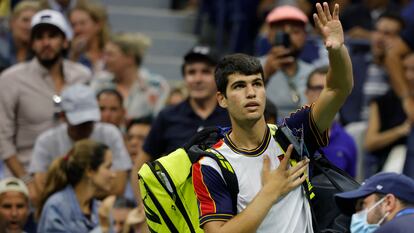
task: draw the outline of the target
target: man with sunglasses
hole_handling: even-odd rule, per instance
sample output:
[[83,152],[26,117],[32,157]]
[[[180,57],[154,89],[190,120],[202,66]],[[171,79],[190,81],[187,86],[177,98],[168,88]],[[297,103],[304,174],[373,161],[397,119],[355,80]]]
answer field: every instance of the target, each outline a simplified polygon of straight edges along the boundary
[[32,60],[12,66],[1,74],[0,79],[0,157],[5,163],[5,176],[15,176],[23,180],[28,186],[30,195],[32,200],[36,199],[34,188],[31,175],[27,172],[35,139],[43,131],[54,126],[59,122],[54,118],[59,100],[59,95],[63,87],[76,83],[88,81],[91,76],[87,68],[64,59],[64,53],[68,48],[71,37],[70,29],[61,13],[50,10],[43,10],[33,16],[31,24],[31,48],[35,56]]
[[[354,140],[342,127],[337,121],[334,121],[331,126],[329,130],[329,143],[326,147],[320,148],[323,152],[331,162],[355,178],[356,172],[356,168],[357,154],[356,145]],[[325,85],[326,81],[326,76],[328,71],[328,67],[321,67],[313,70],[310,74],[307,80],[305,94],[309,105],[316,102],[322,91]]]

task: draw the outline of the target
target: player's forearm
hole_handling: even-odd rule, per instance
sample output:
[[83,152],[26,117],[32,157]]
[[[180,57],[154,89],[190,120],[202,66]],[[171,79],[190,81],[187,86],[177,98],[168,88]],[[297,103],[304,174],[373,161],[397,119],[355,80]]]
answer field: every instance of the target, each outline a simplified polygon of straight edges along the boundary
[[353,86],[353,82],[352,65],[350,57],[347,49],[344,44],[340,48],[335,50],[333,49],[328,50],[328,53],[330,65],[330,69],[327,78],[326,87],[327,85],[328,90],[333,90],[337,96],[342,96],[345,98],[349,95],[352,90]]
[[252,202],[240,213],[227,222],[226,222],[218,228],[214,229],[208,229],[207,223],[204,229],[206,233],[212,232],[216,233],[241,233],[256,232],[258,228],[264,219],[275,202],[274,200],[279,199],[280,195],[276,195],[273,193],[269,193],[264,187],[256,196]]

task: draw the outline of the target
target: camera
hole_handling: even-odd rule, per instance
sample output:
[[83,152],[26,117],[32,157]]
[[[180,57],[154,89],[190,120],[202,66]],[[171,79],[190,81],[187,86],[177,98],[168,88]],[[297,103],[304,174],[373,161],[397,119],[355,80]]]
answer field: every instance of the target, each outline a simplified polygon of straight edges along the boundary
[[276,46],[284,46],[286,48],[290,48],[291,44],[290,35],[287,33],[283,31],[277,31],[274,38],[273,45]]

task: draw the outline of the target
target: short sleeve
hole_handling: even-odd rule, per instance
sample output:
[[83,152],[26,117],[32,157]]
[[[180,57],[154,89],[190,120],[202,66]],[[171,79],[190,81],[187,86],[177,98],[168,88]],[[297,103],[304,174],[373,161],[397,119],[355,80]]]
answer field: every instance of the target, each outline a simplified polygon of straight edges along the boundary
[[320,133],[318,129],[311,113],[313,104],[312,106],[305,106],[293,113],[287,118],[285,118],[283,124],[289,127],[292,131],[295,136],[300,137],[302,133],[306,147],[310,155],[313,155],[319,148],[324,147],[328,144],[329,139],[328,138],[328,130],[322,133]]
[[108,125],[110,131],[105,135],[111,136],[110,143],[108,143],[108,145],[112,151],[113,157],[113,169],[116,171],[123,171],[131,169],[132,165],[132,163],[124,142],[122,135],[118,128],[112,125]]
[[233,212],[233,204],[231,196],[223,179],[221,175],[213,167],[206,165],[201,164],[199,160],[199,162],[193,165],[192,172],[193,183],[196,194],[198,200],[200,216],[199,218],[201,228],[206,223],[212,221],[227,221],[237,214]]
[[29,170],[30,173],[47,172],[48,166],[52,161],[51,160],[52,156],[50,156],[51,149],[46,146],[50,144],[49,137],[46,135],[50,132],[48,131],[47,131],[42,134],[36,139],[31,159],[30,161]]

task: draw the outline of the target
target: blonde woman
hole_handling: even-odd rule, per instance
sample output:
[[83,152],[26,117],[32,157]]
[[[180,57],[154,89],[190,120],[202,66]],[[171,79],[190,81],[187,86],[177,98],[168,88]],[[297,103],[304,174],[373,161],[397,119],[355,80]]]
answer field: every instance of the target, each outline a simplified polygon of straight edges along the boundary
[[0,33],[0,42],[1,46],[0,51],[0,72],[4,69],[14,64],[28,60],[33,57],[30,47],[30,35],[31,27],[30,23],[33,16],[40,8],[39,3],[34,1],[20,1],[15,7],[11,15],[9,25],[11,31],[4,33],[5,34]]
[[71,49],[69,55],[71,60],[79,62],[90,68],[94,73],[103,69],[103,50],[109,35],[109,28],[107,22],[107,12],[103,6],[95,3],[89,3],[87,4],[80,4],[74,7],[69,13],[69,18],[73,31],[74,36],[71,43]]
[[123,97],[128,119],[144,117],[150,115],[155,116],[164,106],[169,93],[169,86],[165,79],[159,75],[154,74],[141,67],[142,62],[144,58],[145,51],[150,44],[149,38],[141,34],[133,33],[117,34],[111,38],[105,46],[104,54],[104,58],[106,69],[111,73],[102,73],[93,80],[92,87],[97,91],[107,88],[113,88],[119,91]]

